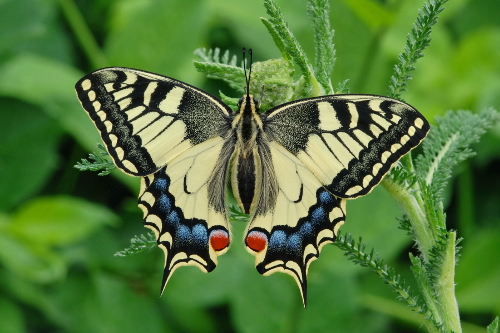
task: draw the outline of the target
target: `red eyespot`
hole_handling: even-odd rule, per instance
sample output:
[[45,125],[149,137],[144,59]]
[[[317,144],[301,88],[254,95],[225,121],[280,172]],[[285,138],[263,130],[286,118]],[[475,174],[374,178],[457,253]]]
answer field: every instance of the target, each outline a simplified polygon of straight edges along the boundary
[[212,248],[216,251],[220,251],[224,249],[229,246],[229,236],[227,232],[222,230],[215,230],[210,233],[210,244]]
[[266,246],[268,241],[267,237],[264,233],[257,231],[252,231],[247,235],[246,240],[246,245],[251,249],[254,251],[259,252],[265,249]]

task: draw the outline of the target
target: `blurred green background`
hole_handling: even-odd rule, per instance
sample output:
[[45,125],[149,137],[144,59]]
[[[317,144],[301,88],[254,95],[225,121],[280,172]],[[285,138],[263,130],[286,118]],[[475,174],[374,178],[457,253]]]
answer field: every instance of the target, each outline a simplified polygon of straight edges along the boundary
[[[304,310],[294,280],[282,273],[263,278],[255,270],[252,257],[236,241],[214,272],[203,275],[196,267],[181,268],[173,275],[162,297],[158,298],[164,257],[158,248],[130,257],[113,257],[114,253],[128,246],[131,237],[147,232],[142,226],[142,214],[136,204],[139,182],[116,171],[111,176],[99,177],[94,172],[79,172],[72,166],[97,148],[99,135],[76,99],[73,86],[86,73],[104,66],[128,66],[171,76],[216,94],[219,90],[234,97],[238,97],[223,83],[207,80],[193,69],[193,51],[200,47],[221,47],[239,55],[242,47],[252,48],[257,61],[281,56],[258,18],[266,15],[261,0],[77,0],[0,0],[0,333],[43,332],[415,332],[425,330],[415,316],[376,276],[348,261],[337,247],[328,245],[310,268],[308,308]],[[448,110],[468,109],[476,112],[490,105],[500,110],[500,8],[498,0],[451,0],[434,28],[432,45],[426,51],[403,98],[422,112],[431,121]],[[479,155],[458,168],[446,194],[448,226],[458,230],[459,237],[464,237],[456,278],[458,298],[465,332],[482,332],[500,310],[500,128],[498,124],[474,147]],[[335,33],[337,59],[332,84],[348,79],[351,93],[385,94],[394,65],[423,0],[331,0],[331,20]],[[408,251],[413,251],[411,238],[397,226],[401,211],[393,199],[380,187],[366,197],[349,202],[347,220],[341,231],[360,237],[400,273],[411,286],[415,283],[409,272]],[[313,58],[313,35],[303,0],[276,0],[305,51]],[[76,37],[75,31],[85,33],[85,24],[100,47],[95,49]],[[244,223],[234,224],[235,240],[243,234]]]

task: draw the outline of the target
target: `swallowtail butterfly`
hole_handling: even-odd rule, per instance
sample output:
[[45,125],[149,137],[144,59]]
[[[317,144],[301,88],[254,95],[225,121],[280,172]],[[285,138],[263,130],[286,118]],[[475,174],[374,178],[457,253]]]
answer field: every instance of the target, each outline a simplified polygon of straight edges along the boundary
[[132,176],[142,177],[138,204],[144,214],[143,224],[156,234],[157,245],[164,251],[165,257],[162,291],[174,271],[180,266],[193,265],[205,272],[211,272],[217,265],[217,257],[227,251],[232,240],[228,216],[228,189],[229,185],[241,210],[250,216],[244,239],[246,249],[255,256],[257,271],[265,276],[280,271],[291,275],[297,282],[305,305],[307,286],[307,273],[310,263],[318,257],[323,246],[335,240],[339,227],[344,223],[347,200],[368,194],[380,181],[398,159],[420,143],[429,130],[429,124],[419,112],[409,105],[394,99],[372,95],[334,95],[302,99],[283,104],[260,114],[257,100],[248,93],[240,99],[238,110],[234,111],[217,98],[181,81],[137,69],[110,67],[91,72],[76,83],[76,90],[79,100],[99,131],[111,158],[119,169]]

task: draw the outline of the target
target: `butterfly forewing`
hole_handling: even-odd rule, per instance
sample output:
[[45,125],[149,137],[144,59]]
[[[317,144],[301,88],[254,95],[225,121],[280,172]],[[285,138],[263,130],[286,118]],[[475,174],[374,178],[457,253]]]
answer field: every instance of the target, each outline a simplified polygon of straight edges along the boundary
[[420,142],[426,135],[429,129],[429,124],[421,114],[408,104],[389,98],[371,95],[332,95],[291,102],[270,110],[266,113],[265,130],[271,137],[286,148],[308,167],[326,188],[334,195],[345,198],[354,198],[369,193],[381,180],[395,162]]
[[179,81],[152,73],[126,68],[113,67],[98,70],[83,77],[76,85],[77,94],[83,106],[98,129],[109,153],[116,165],[125,172],[135,176],[142,176],[150,174],[158,170],[176,156],[187,149],[208,139],[222,135],[230,129],[229,116],[231,109],[214,97],[198,89]]

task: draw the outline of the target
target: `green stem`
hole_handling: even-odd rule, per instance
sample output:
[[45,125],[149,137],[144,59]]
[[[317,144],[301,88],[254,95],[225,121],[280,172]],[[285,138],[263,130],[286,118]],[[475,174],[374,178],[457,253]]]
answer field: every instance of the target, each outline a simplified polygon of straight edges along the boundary
[[78,8],[72,0],[59,0],[62,11],[66,19],[84,52],[89,60],[93,68],[101,68],[107,66],[107,61],[105,56],[99,47],[84,19]]
[[387,176],[381,183],[384,188],[390,193],[403,208],[411,223],[415,234],[416,241],[422,254],[424,261],[428,263],[428,255],[430,251],[435,243],[434,239],[434,235],[429,225],[421,200],[407,189],[392,180]]
[[436,286],[437,289],[436,302],[441,309],[441,313],[443,317],[443,324],[446,331],[451,331],[455,333],[462,333],[458,305],[455,294],[455,285],[454,281],[456,260],[455,254],[456,248],[456,232],[453,231],[448,233],[448,239],[444,258],[442,263],[441,270]]

